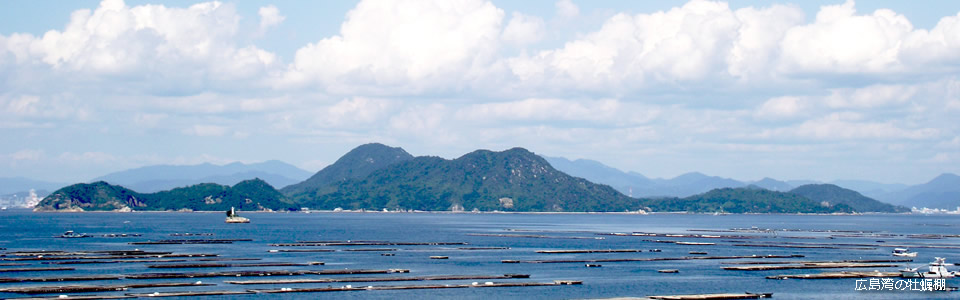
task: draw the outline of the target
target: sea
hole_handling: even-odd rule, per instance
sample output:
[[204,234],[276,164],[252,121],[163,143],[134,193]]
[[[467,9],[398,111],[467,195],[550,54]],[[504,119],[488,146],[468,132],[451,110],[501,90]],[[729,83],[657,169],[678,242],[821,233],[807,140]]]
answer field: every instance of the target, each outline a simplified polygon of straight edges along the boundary
[[[335,288],[349,285],[354,289],[343,291],[207,296],[213,298],[259,299],[264,298],[293,299],[311,298],[410,299],[585,299],[719,293],[772,293],[775,299],[960,299],[960,292],[884,289],[858,290],[858,279],[770,279],[766,276],[849,271],[874,271],[895,272],[905,267],[925,267],[938,256],[950,263],[960,262],[960,215],[886,214],[844,215],[741,214],[482,213],[437,213],[331,212],[293,213],[241,212],[251,223],[227,225],[223,212],[39,213],[17,208],[0,212],[0,283],[0,298],[79,296],[122,296],[130,294],[268,289]],[[76,251],[135,250],[182,254],[215,254],[219,258],[257,259],[244,261],[219,261],[214,263],[304,263],[322,261],[324,265],[166,269],[149,268],[167,262],[109,262],[86,264],[50,264],[66,260],[16,260],[18,251]],[[64,277],[94,275],[124,275],[165,272],[205,272],[289,270],[339,270],[343,269],[406,269],[409,273],[354,275],[321,275],[102,280],[69,282],[5,282],[2,278]],[[782,265],[804,261],[892,260],[891,250],[904,245],[920,254],[909,262],[899,262],[889,267],[846,269],[797,269],[754,271],[724,270],[731,266],[751,266],[742,262],[778,262]],[[368,277],[412,277],[458,275],[497,275],[526,274],[529,278],[482,280],[346,282],[238,285],[224,282],[234,280],[272,280]],[[31,294],[3,292],[3,289],[36,286],[77,285],[118,285],[197,281],[214,285],[191,287],[148,287],[106,292]],[[599,260],[795,254],[803,257],[626,261],[594,262],[599,267],[587,267],[584,261]],[[579,285],[483,287],[488,282],[552,282],[556,280],[581,281]],[[130,244],[138,242],[180,239],[241,240],[218,244]],[[379,290],[355,288],[386,285],[407,286],[438,285],[469,285],[461,288]],[[605,249],[635,249],[641,252],[609,253],[537,253],[544,250],[600,250]],[[307,241],[337,242],[333,245],[293,247],[278,245]],[[68,266],[74,270],[16,271],[16,269]],[[57,237],[69,230],[92,236],[77,239]],[[333,252],[270,252],[285,249],[329,249]],[[945,286],[960,286],[959,279],[946,279]],[[544,260],[575,261],[580,262],[530,263]],[[679,273],[658,273],[663,269],[677,269]]]

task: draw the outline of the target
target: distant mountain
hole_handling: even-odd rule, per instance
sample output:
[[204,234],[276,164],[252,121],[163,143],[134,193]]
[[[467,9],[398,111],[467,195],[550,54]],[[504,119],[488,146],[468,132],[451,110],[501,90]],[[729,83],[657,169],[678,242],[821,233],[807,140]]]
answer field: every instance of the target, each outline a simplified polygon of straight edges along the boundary
[[850,206],[855,212],[887,212],[891,213],[902,212],[909,212],[910,208],[888,204],[866,197],[855,191],[830,184],[810,184],[798,187],[790,191],[790,193],[800,195],[819,203],[827,203],[828,205],[843,204]]
[[542,156],[552,166],[558,170],[568,174],[586,179],[592,182],[605,184],[610,186],[627,195],[631,195],[633,190],[639,191],[643,189],[647,189],[654,185],[654,182],[641,174],[633,172],[627,173],[593,160],[579,159],[572,161],[567,158]]
[[309,172],[283,162],[275,160],[260,163],[246,164],[237,162],[225,165],[206,164],[174,166],[176,165],[165,165],[149,166],[113,173],[94,179],[94,181],[104,181],[142,192],[154,192],[203,183],[214,183],[224,185],[232,185],[245,180],[256,178],[264,180],[273,186],[284,186],[296,183],[310,176]]
[[854,211],[851,207],[845,204],[822,205],[821,203],[796,194],[753,188],[720,188],[705,193],[684,198],[649,199],[644,201],[645,205],[654,211],[678,211],[711,213],[712,212],[735,213],[821,213],[850,212]]
[[642,197],[657,196],[680,197],[686,197],[704,193],[715,189],[745,187],[746,183],[732,179],[714,176],[710,176],[697,172],[689,172],[671,179],[654,179],[655,185],[639,191],[634,190],[634,195],[638,195]]
[[598,185],[584,179],[571,176],[555,169],[543,158],[521,148],[515,148],[500,152],[481,150],[472,152],[453,160],[447,160],[436,157],[418,157],[393,164],[374,171],[364,178],[347,179],[335,185],[312,192],[292,194],[293,198],[309,208],[330,209],[340,207],[347,209],[406,209],[440,211],[446,210],[557,211],[615,211],[634,210],[640,207],[639,202],[620,193],[606,185]]
[[949,173],[945,173],[924,184],[912,186],[902,190],[882,195],[880,199],[887,202],[904,206],[921,208],[921,207],[946,209],[953,210],[960,206],[960,176]]
[[650,179],[639,173],[633,172],[624,172],[596,161],[583,159],[573,161],[560,157],[548,157],[543,157],[555,168],[573,176],[580,177],[598,183],[609,185],[622,193],[635,197],[685,197],[706,192],[713,189],[731,187],[743,187],[748,184],[733,179],[711,176],[696,172],[686,173],[671,179]]
[[281,191],[287,195],[312,193],[320,189],[352,179],[363,178],[375,171],[397,163],[413,159],[411,155],[401,148],[397,147],[391,147],[377,143],[371,143],[356,147],[337,160],[334,164],[329,165],[306,180],[302,182],[284,187]]
[[767,177],[766,177],[758,181],[752,182],[751,185],[757,186],[768,190],[775,191],[788,191],[794,188],[791,184],[787,183],[788,182],[781,181]]
[[883,195],[888,194],[906,189],[909,186],[904,184],[889,184],[863,180],[836,180],[829,183],[848,189],[855,190],[868,197],[877,199],[881,199]]
[[0,195],[4,195],[27,192],[32,189],[37,191],[44,190],[55,190],[68,185],[69,184],[63,183],[49,182],[40,180],[36,180],[22,177],[11,177],[7,178],[0,178]]
[[34,211],[81,211],[178,210],[184,209],[210,211],[226,210],[233,206],[239,210],[265,210],[294,209],[298,207],[260,178],[239,182],[233,187],[207,183],[155,193],[139,193],[118,185],[112,185],[103,181],[77,184],[65,187],[44,198],[36,207]]

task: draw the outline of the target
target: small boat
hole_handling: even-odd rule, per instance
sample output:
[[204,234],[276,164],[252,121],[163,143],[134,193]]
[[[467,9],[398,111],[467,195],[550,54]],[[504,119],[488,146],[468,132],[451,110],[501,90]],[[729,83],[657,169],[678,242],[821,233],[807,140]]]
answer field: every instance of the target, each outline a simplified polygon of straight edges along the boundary
[[934,262],[929,263],[929,268],[927,272],[921,272],[917,270],[920,268],[908,268],[901,270],[901,277],[908,278],[952,278],[957,276],[956,272],[952,272],[948,271],[946,267],[945,258],[936,257]]
[[92,237],[89,235],[81,233],[77,233],[71,230],[65,232],[58,237],[63,238],[83,238]]
[[677,269],[662,269],[657,271],[660,273],[679,273],[679,270]]
[[602,265],[598,264],[585,264],[585,267],[591,268],[598,267],[602,267]]
[[910,252],[909,249],[903,248],[895,248],[892,253],[893,256],[904,257],[917,257],[917,252]]
[[228,223],[249,223],[250,221],[249,219],[242,217],[238,216],[235,212],[234,207],[230,207],[232,208],[227,212],[226,211],[227,215],[225,222]]

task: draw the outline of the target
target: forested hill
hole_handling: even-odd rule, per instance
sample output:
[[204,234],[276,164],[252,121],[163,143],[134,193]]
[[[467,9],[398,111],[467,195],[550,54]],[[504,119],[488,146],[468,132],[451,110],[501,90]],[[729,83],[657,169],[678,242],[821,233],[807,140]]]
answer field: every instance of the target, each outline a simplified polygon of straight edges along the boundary
[[408,209],[418,210],[543,211],[615,211],[634,210],[639,208],[639,201],[628,197],[605,185],[595,184],[584,179],[570,176],[555,169],[541,157],[521,148],[515,148],[500,152],[482,150],[474,151],[452,161],[435,157],[419,157],[391,165],[373,172],[365,178],[349,180],[308,194],[296,194],[292,197],[306,207],[324,209]]
[[118,185],[112,185],[102,181],[86,184],[75,184],[58,190],[46,197],[35,207],[35,211],[120,211],[135,210],[139,211],[176,210],[219,211],[234,207],[238,210],[292,210],[298,207],[261,179],[253,179],[240,182],[233,186],[227,186],[209,183],[201,184],[154,193],[139,193]]

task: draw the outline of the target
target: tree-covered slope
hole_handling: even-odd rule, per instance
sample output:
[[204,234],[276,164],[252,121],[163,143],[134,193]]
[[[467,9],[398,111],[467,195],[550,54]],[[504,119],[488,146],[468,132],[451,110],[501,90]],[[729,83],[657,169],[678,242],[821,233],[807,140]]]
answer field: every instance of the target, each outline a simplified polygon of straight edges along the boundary
[[551,211],[618,211],[639,209],[639,202],[620,193],[608,186],[595,184],[584,179],[570,176],[553,168],[542,158],[522,148],[514,148],[501,152],[482,150],[475,151],[453,160],[447,160],[435,157],[419,157],[375,171],[365,178],[350,180],[309,193],[298,194],[294,198],[310,208],[329,209],[340,207],[347,209],[378,209],[452,210]]
[[644,201],[645,205],[653,211],[717,212],[734,213],[818,213],[853,212],[852,208],[844,204],[825,206],[820,203],[796,194],[779,192],[756,188],[724,188],[715,189],[705,193],[684,198],[673,198],[649,199]]
[[120,210],[124,208],[136,209],[148,206],[143,202],[144,198],[141,194],[118,185],[112,185],[102,181],[99,181],[88,184],[75,184],[60,189],[52,193],[46,197],[35,207],[35,211],[55,211],[60,210],[83,211],[105,211]]
[[869,198],[855,191],[847,189],[831,184],[811,184],[798,187],[790,191],[790,193],[800,195],[816,202],[825,202],[831,204],[845,204],[851,207],[855,212],[888,212],[892,213],[899,212],[910,212],[908,208],[902,207],[880,202],[876,200]]
[[72,210],[92,211],[133,210],[179,210],[184,209],[209,211],[226,210],[233,206],[239,210],[279,210],[294,209],[298,207],[260,178],[240,182],[232,187],[208,183],[153,193],[138,193],[118,185],[113,185],[100,181],[88,184],[75,184],[59,190],[46,197],[37,205],[36,210],[41,211]]
[[334,163],[321,170],[303,182],[284,187],[281,191],[287,195],[314,193],[319,189],[352,179],[363,178],[375,171],[393,164],[413,159],[414,157],[399,147],[390,147],[376,142],[359,146],[353,149],[340,158]]

